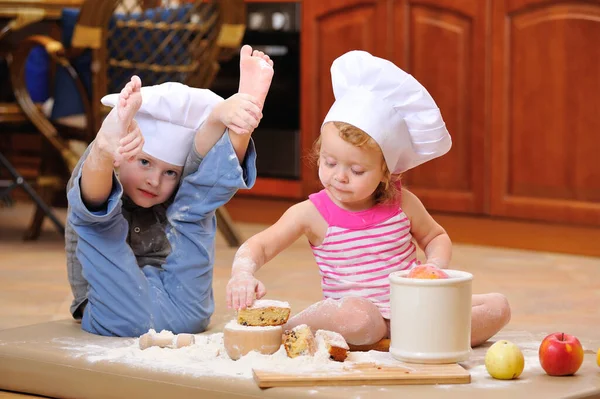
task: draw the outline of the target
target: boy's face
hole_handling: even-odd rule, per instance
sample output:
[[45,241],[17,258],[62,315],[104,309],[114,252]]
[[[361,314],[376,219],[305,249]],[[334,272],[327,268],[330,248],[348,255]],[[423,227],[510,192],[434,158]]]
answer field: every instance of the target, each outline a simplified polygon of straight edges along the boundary
[[374,192],[384,176],[383,167],[383,156],[379,150],[366,147],[357,147],[347,142],[339,136],[339,132],[333,123],[327,123],[322,127],[321,138],[321,145],[319,157],[319,177],[323,185],[336,203],[349,210],[360,210],[368,208],[374,204]]
[[125,162],[120,166],[119,177],[125,193],[134,203],[141,207],[148,208],[166,201],[171,197],[179,182],[184,167],[169,164],[142,152],[136,156],[132,161]]

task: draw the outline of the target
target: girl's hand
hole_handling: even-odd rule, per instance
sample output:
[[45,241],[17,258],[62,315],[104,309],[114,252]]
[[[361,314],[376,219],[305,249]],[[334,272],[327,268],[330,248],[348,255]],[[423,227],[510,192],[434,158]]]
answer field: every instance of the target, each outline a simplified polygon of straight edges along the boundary
[[263,283],[254,277],[253,274],[245,271],[241,271],[232,275],[228,283],[226,288],[227,306],[236,310],[243,309],[252,305],[255,299],[261,299],[266,293],[266,289]]

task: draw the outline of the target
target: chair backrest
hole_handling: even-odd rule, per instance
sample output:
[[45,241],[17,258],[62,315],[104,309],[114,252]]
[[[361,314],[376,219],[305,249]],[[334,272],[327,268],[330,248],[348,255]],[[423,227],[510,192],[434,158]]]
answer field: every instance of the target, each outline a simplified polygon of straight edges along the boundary
[[[152,85],[170,81],[177,81],[193,87],[208,88],[219,70],[219,61],[231,56],[232,52],[239,49],[245,30],[245,4],[243,0],[86,0],[74,31],[71,48],[93,48],[92,77],[90,98],[93,116],[93,131],[97,130],[106,111],[100,105],[100,99],[106,94],[120,91],[134,74],[140,76],[144,85]],[[94,7],[86,7],[93,2]]]
[[222,23],[218,5],[213,2],[199,1],[186,2],[175,6],[175,1],[163,1],[159,7],[148,7],[149,0],[123,0],[119,6],[110,23],[108,34],[108,92],[120,91],[133,74],[137,74],[146,85],[159,84],[168,81],[176,81],[196,87],[205,87],[210,84],[218,67],[217,62],[218,51],[217,40]]
[[[38,36],[31,37],[12,53],[11,81],[16,99],[28,118],[66,161],[71,170],[77,162],[80,156],[70,149],[67,140],[72,137],[85,142],[93,140],[107,111],[101,104],[100,99],[106,94],[119,91],[134,73],[139,75],[145,85],[159,84],[168,80],[181,82],[194,87],[209,87],[219,68],[218,61],[225,59],[239,49],[245,30],[245,0],[85,0],[79,10],[64,9],[62,19],[63,25],[62,44],[48,37]],[[72,135],[64,127],[59,130],[40,110],[29,95],[25,79],[25,68],[28,55],[35,46],[43,46],[61,67],[57,70],[55,86],[60,89],[70,85],[73,90],[58,90],[67,100],[59,101],[55,90],[52,120],[61,117],[56,104],[68,102],[83,111],[62,114],[85,113],[85,127],[76,129]],[[60,75],[64,83],[58,83],[59,71],[65,72]]]

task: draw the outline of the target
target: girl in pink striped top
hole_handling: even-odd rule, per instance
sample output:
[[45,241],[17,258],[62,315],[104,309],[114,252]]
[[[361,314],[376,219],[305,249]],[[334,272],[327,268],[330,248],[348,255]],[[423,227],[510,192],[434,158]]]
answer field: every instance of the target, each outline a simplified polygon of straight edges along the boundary
[[[251,238],[239,248],[234,260],[231,278],[227,286],[227,306],[237,309],[252,305],[253,301],[264,296],[266,292],[264,285],[254,277],[255,271],[303,235],[307,237],[319,268],[324,299],[290,318],[285,328],[306,324],[314,331],[321,329],[339,332],[352,345],[369,345],[389,336],[390,300],[389,274],[398,270],[410,269],[417,264],[416,244],[423,250],[428,265],[443,268],[449,266],[452,245],[447,233],[431,216],[417,197],[400,185],[400,174],[408,169],[444,154],[450,149],[451,141],[438,109],[426,90],[412,77],[390,62],[361,51],[352,51],[333,61],[332,76],[336,100],[326,117],[315,147],[319,168],[319,178],[325,189],[288,209],[274,225]],[[472,345],[478,345],[497,333],[510,319],[510,310],[506,298],[499,294],[473,295],[472,324]]]

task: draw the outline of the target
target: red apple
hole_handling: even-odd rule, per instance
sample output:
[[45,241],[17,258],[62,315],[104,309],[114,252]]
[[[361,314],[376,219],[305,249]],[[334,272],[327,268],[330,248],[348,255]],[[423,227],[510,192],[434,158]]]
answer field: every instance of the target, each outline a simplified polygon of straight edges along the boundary
[[563,333],[557,332],[545,337],[541,343],[539,349],[539,359],[542,367],[548,375],[555,376],[563,376],[575,374],[582,364],[584,356],[583,348],[580,342],[575,336]]
[[429,279],[446,279],[450,277],[441,269],[437,267],[430,265],[418,265],[412,269],[407,275],[408,278]]

